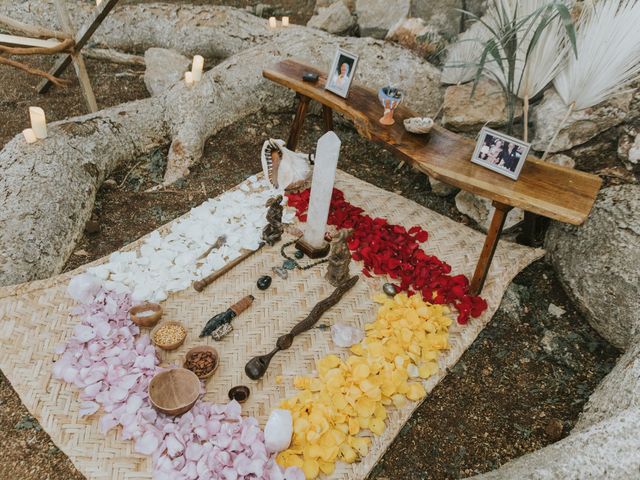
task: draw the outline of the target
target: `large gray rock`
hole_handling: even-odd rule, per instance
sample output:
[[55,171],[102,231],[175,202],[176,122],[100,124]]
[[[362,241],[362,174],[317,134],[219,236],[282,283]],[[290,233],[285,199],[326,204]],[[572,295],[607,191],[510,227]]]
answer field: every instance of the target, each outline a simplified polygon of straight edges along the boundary
[[[490,225],[495,209],[492,205],[491,200],[478,196],[466,191],[460,191],[455,198],[455,203],[458,210],[462,213],[473,219],[483,231],[487,231]],[[507,230],[523,220],[524,218],[524,213],[521,209],[513,208],[507,215],[503,229]]]
[[413,17],[419,17],[425,20],[426,23],[434,27],[437,31],[450,37],[457,35],[460,31],[462,14],[459,10],[464,8],[464,4],[463,0],[439,0],[435,1],[415,0],[411,1],[410,15]]
[[640,471],[640,437],[637,433],[640,423],[640,408],[630,408],[613,417],[608,418],[583,430],[579,431],[556,443],[507,463],[499,469],[471,478],[478,480],[607,480],[637,479]]
[[431,177],[427,177],[431,187],[431,192],[436,195],[442,197],[446,197],[458,192],[460,189],[451,185]]
[[356,0],[317,0],[315,6],[314,13],[318,13],[321,8],[325,8],[337,2],[343,2],[350,12],[355,12],[355,6]]
[[355,24],[355,20],[348,8],[342,1],[338,1],[325,8],[320,8],[318,13],[311,18],[307,24],[308,27],[316,28],[335,34],[340,34],[349,31]]
[[[499,86],[491,80],[483,78],[479,82],[472,97],[473,83],[448,86],[445,92],[443,108],[443,120],[444,126],[453,130],[467,132],[477,132],[482,126],[499,127],[505,125],[507,120],[507,111],[505,98]],[[517,119],[523,113],[519,104],[515,115]]]
[[[568,118],[549,151],[554,152],[564,151],[588,141],[600,133],[612,127],[620,124],[628,115],[634,91],[628,91],[614,96],[610,99],[600,104],[590,108],[574,112]],[[552,138],[567,113],[568,109],[554,89],[550,88],[545,92],[543,100],[532,109],[531,119],[535,135],[532,141],[532,145],[535,150],[543,151],[547,149]]]
[[628,348],[633,333],[640,325],[640,219],[640,185],[624,185],[608,188],[601,191],[594,208],[585,224],[579,227],[556,223],[549,229],[546,240],[547,252],[563,284],[591,325],[605,338],[617,347]]
[[589,399],[578,422],[574,428],[574,431],[582,430],[621,412],[628,409],[640,409],[640,342],[636,339],[634,344],[629,349],[619,360],[615,367],[598,386]]
[[150,94],[154,96],[166,90],[178,82],[182,80],[191,63],[190,59],[173,50],[161,48],[151,48],[145,51],[145,62],[146,68],[144,76],[145,85]]
[[437,29],[432,26],[427,24],[422,18],[402,18],[388,31],[385,40],[394,42],[414,51],[425,58],[438,52],[444,41]]
[[410,7],[410,0],[356,0],[356,13],[361,36],[366,37],[368,36],[381,39],[384,38],[390,28],[396,24],[399,20],[408,16]]

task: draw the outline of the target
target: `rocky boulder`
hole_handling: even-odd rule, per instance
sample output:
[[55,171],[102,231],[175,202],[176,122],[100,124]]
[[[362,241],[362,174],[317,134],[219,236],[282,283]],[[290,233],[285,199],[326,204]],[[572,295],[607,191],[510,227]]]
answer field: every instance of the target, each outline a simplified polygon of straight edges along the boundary
[[[442,117],[444,126],[455,131],[468,132],[476,132],[485,124],[491,127],[499,127],[505,125],[507,120],[507,111],[505,98],[499,86],[492,80],[482,78],[479,82],[473,95],[473,83],[448,86],[445,92]],[[522,110],[519,105],[516,111],[516,119],[522,115]]]
[[430,183],[431,191],[434,194],[441,197],[447,197],[451,195],[460,191],[460,189],[431,177],[428,177],[428,182]]
[[184,74],[189,68],[191,63],[190,59],[173,50],[161,48],[151,48],[145,51],[145,62],[146,68],[144,78],[147,89],[152,96],[156,96],[184,78]]
[[[455,203],[458,210],[462,213],[468,216],[475,221],[482,230],[486,232],[490,225],[495,209],[492,205],[492,201],[483,197],[476,196],[469,192],[465,191],[460,191],[455,198]],[[506,230],[521,222],[524,218],[524,212],[520,209],[512,209],[507,215],[503,229]]]
[[341,0],[331,4],[328,7],[320,8],[317,14],[312,17],[307,24],[308,27],[320,29],[335,34],[342,34],[352,29],[355,24],[355,20],[351,13],[345,4]]
[[463,13],[459,10],[464,8],[465,1],[461,0],[441,0],[435,1],[413,0],[411,2],[410,13],[412,17],[419,17],[425,20],[425,22],[437,30],[437,31],[450,37],[457,35],[460,31]]
[[[556,152],[568,150],[573,147],[585,143],[600,133],[623,122],[629,113],[634,91],[627,91],[614,96],[610,99],[593,107],[574,112],[568,118],[549,151]],[[532,109],[531,119],[535,135],[532,141],[533,149],[540,151],[546,150],[558,127],[568,111],[567,107],[554,89],[550,88],[545,93],[541,102]]]
[[391,41],[399,44],[411,50],[424,57],[428,57],[438,52],[441,48],[444,41],[442,37],[435,28],[429,25],[421,18],[402,18],[390,29],[385,38],[385,40]]
[[602,190],[589,217],[583,226],[571,226],[555,222],[548,231],[545,244],[550,259],[567,291],[585,315],[590,324],[606,339],[617,347],[624,348],[628,347],[634,331],[640,329],[640,245],[640,185],[621,185]]
[[355,9],[360,29],[360,33],[362,37],[370,37],[383,39],[391,27],[398,23],[398,21],[408,16],[410,7],[410,0],[356,0]]

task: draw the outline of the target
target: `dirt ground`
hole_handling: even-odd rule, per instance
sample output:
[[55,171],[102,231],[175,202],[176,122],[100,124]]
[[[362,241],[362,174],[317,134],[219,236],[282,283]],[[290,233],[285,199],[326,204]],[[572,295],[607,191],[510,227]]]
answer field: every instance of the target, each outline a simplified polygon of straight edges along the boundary
[[[490,470],[514,458],[554,442],[570,433],[589,394],[614,365],[619,353],[592,330],[564,292],[550,265],[541,259],[516,277],[494,319],[415,413],[369,477],[375,479],[455,479]],[[230,126],[208,141],[203,159],[189,177],[164,193],[143,193],[144,189],[160,180],[166,157],[163,149],[122,165],[98,194],[94,215],[99,231],[84,235],[64,269],[68,270],[112,252],[236,184],[260,169],[259,154],[261,144],[267,137],[286,138],[293,109],[273,115],[258,114]],[[22,405],[6,378],[0,374],[0,478],[66,480],[83,478]],[[337,132],[343,142],[340,168],[366,181],[402,195],[460,222],[472,223],[455,209],[452,198],[440,198],[431,194],[425,176],[401,164],[386,152],[359,137],[349,125],[337,122]],[[56,89],[41,98],[35,92],[36,78],[0,66],[0,146],[28,126],[28,105],[44,106],[50,121],[85,112],[77,84],[65,90]],[[148,96],[142,79],[143,69],[88,61],[88,66],[100,107]],[[318,119],[310,118],[299,150],[310,151],[321,132]],[[550,302],[567,311],[558,319],[547,312]],[[311,1],[287,3],[308,6],[298,11],[301,18],[310,14]],[[247,1],[229,0],[224,3],[245,6]]]

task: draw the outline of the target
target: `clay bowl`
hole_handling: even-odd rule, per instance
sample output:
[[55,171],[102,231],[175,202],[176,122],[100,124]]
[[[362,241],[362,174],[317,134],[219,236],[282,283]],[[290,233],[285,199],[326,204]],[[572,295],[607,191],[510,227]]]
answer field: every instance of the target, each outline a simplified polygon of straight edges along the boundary
[[[179,322],[175,321],[166,321],[161,323],[160,323],[153,328],[150,334],[150,338],[155,345],[164,350],[174,350],[180,347],[184,343],[186,336],[187,331],[185,327]],[[169,326],[170,325],[174,325],[182,328],[184,332],[180,339],[174,342],[165,344],[156,342],[156,335],[160,329],[161,329],[165,326]]]
[[145,303],[132,307],[129,311],[129,315],[133,323],[142,327],[151,327],[155,326],[162,316],[162,308],[159,304],[153,303]]
[[201,386],[200,381],[196,375],[189,370],[180,368],[171,369],[163,371],[155,375],[151,380],[148,387],[149,399],[153,407],[160,412],[169,415],[180,415],[190,410],[196,402],[200,394]]
[[198,346],[191,349],[186,353],[185,357],[185,361],[183,367],[187,369],[187,363],[190,359],[195,353],[204,352],[210,352],[213,356],[214,360],[214,364],[212,369],[208,373],[201,375],[195,374],[202,380],[209,378],[214,374],[217,369],[219,365],[219,354],[213,347],[209,346]]

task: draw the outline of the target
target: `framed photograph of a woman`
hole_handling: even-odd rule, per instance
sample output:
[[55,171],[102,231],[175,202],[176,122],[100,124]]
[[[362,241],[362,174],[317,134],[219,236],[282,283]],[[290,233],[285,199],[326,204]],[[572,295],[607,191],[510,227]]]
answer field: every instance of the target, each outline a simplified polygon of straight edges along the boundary
[[531,145],[515,138],[485,127],[481,131],[479,135],[477,144],[471,161],[515,180],[517,179],[528,154]]
[[326,89],[344,98],[347,97],[349,88],[353,79],[358,60],[358,56],[342,49],[338,48],[327,78]]

